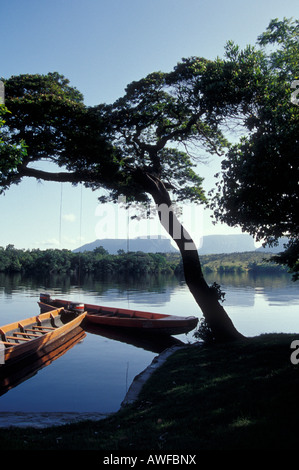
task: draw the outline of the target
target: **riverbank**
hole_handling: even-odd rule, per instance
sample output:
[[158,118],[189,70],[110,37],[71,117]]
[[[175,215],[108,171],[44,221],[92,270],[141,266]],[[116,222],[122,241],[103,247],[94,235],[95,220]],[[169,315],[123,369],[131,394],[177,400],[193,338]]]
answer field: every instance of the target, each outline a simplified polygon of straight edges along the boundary
[[136,401],[125,406],[118,412],[103,420],[97,421],[89,421],[45,429],[21,428],[12,428],[0,429],[0,450],[79,450],[144,451],[175,452],[210,450],[274,450],[297,449],[299,433],[298,429],[299,415],[298,405],[299,365],[293,364],[290,358],[293,351],[290,346],[294,339],[299,339],[299,335],[275,334],[256,337],[248,340],[225,345],[199,346],[193,345],[177,350],[159,367],[148,377]]
[[[182,275],[183,271],[182,259],[179,253],[145,253],[140,251],[126,252],[122,250],[117,254],[110,254],[102,247],[97,248],[93,251],[75,252],[65,249],[27,250],[17,249],[12,245],[8,245],[5,249],[0,246],[0,273],[9,274],[20,273],[35,276],[43,276],[45,272],[50,274],[87,275],[107,276],[134,275]],[[272,254],[255,251],[244,252],[204,255],[200,255],[202,267],[205,274],[217,273],[222,275],[226,273],[234,274],[248,273],[255,274],[264,274],[269,273],[274,274],[287,273],[287,268],[271,261]]]

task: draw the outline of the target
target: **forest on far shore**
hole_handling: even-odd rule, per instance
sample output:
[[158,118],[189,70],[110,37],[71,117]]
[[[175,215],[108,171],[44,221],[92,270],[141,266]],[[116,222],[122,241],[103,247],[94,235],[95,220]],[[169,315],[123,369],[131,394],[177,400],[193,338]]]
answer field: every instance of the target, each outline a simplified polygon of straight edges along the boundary
[[[17,249],[12,244],[5,247],[0,247],[0,273],[14,273],[21,272],[25,274],[63,274],[88,273],[92,274],[121,273],[137,274],[141,273],[148,274],[183,274],[182,262],[179,253],[160,253],[126,252],[120,249],[117,255],[109,254],[102,246],[90,251],[80,252],[75,253],[66,249],[48,249],[44,250],[36,249],[29,250]],[[270,261],[271,253],[249,252],[241,253],[219,254],[204,255],[200,257],[204,274],[215,272],[221,274],[229,273],[236,274],[247,272],[258,273],[287,273],[287,268]]]

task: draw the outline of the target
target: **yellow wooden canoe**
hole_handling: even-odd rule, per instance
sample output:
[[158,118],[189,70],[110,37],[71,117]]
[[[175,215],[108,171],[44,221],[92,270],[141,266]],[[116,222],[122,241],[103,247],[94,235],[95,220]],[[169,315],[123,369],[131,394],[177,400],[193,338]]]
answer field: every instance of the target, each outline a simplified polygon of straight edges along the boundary
[[0,396],[4,394],[8,391],[34,376],[42,369],[46,367],[59,358],[84,339],[86,335],[85,331],[80,325],[59,338],[46,345],[27,356],[23,356],[20,360],[0,366]]
[[5,325],[0,328],[0,367],[7,364],[17,361],[45,347],[45,345],[49,344],[64,336],[73,329],[80,325],[86,316],[86,312],[79,313],[67,311],[63,308],[58,308],[26,319]]

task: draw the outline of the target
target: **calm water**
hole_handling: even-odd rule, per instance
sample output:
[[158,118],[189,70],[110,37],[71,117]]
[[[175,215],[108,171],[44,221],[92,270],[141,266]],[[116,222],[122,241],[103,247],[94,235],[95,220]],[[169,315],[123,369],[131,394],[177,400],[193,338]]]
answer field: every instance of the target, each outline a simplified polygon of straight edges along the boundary
[[[156,355],[170,345],[151,342],[141,343],[137,338],[104,336],[94,331],[86,331],[85,337],[55,361],[0,397],[0,412],[89,412],[106,413],[115,411],[119,408],[127,390],[135,376],[148,366]],[[25,278],[20,275],[10,276],[0,275],[0,325],[25,318],[39,313],[37,302],[40,292],[49,292],[53,297],[57,297],[91,303],[180,315],[193,315],[202,317],[184,282],[172,277],[164,277],[120,280],[110,279],[104,281],[87,277],[81,281],[80,286],[70,277],[55,276],[47,280]],[[273,276],[251,277],[247,275],[212,277],[209,282],[218,282],[226,293],[224,305],[229,315],[240,332],[248,336],[252,336],[267,332],[285,332],[298,333],[299,339],[299,283],[293,283],[288,276]],[[176,341],[189,342],[195,341],[192,334],[176,336]]]

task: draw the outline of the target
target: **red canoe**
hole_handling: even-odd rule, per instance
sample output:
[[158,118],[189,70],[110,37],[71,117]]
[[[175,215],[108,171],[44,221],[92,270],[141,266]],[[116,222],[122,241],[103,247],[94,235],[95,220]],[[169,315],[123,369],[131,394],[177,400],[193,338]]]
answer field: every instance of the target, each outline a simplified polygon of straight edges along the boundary
[[39,305],[42,312],[44,312],[54,308],[58,308],[62,307],[68,310],[79,312],[86,312],[85,321],[95,324],[135,330],[172,335],[186,333],[192,330],[197,326],[198,318],[193,316],[185,317],[141,311],[118,308],[114,308],[89,304],[72,302],[67,300],[53,299],[47,294],[41,294]]

